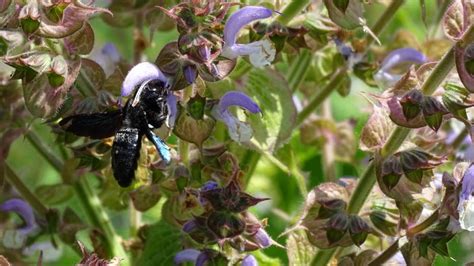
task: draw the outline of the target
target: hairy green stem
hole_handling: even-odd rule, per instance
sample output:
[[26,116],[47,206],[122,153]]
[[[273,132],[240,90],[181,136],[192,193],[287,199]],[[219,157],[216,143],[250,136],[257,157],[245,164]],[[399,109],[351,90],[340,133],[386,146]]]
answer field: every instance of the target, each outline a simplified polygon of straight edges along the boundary
[[287,78],[290,89],[294,92],[296,91],[304,80],[309,70],[309,66],[311,62],[312,56],[312,52],[308,49],[303,49],[297,59],[292,62],[290,66],[288,71]]
[[254,151],[248,150],[243,157],[239,165],[246,166],[245,173],[244,177],[243,178],[244,185],[247,186],[257,167],[257,165],[261,157],[260,153]]
[[[129,265],[128,257],[120,242],[120,239],[115,232],[106,212],[102,207],[99,199],[96,194],[94,194],[86,178],[80,178],[78,182],[73,185],[73,187],[89,219],[95,227],[99,228],[104,234],[105,243],[108,254],[112,257],[117,256],[123,259],[124,265]],[[44,145],[39,136],[35,132],[31,131],[26,134],[26,137],[33,146],[53,167],[57,172],[61,173],[64,167],[62,160],[55,155],[51,150]]]
[[[334,140],[329,138],[325,140],[323,146],[322,163],[323,167],[324,179],[327,182],[335,181],[337,177],[336,170],[335,146]],[[323,118],[326,120],[331,121],[333,120],[331,109],[331,103],[329,99],[326,99],[323,104],[321,113]]]
[[[375,36],[378,36],[385,28],[388,24],[389,21],[391,21],[398,10],[403,4],[405,0],[393,0],[392,2],[387,8],[374,25],[371,29]],[[375,40],[373,36],[369,35],[367,41],[367,47],[371,45]]]
[[267,151],[260,149],[258,145],[255,141],[251,141],[256,150],[272,163],[279,168],[284,172],[295,177],[301,194],[305,198],[308,193],[308,191],[306,185],[306,179],[302,173],[300,173],[300,172],[294,161],[291,162],[289,166],[282,162],[277,158]]
[[23,199],[27,201],[36,212],[40,215],[44,217],[47,215],[48,209],[28,188],[13,170],[6,161],[4,164],[5,170],[5,176],[7,181],[19,192]]
[[339,67],[333,74],[330,80],[310,101],[303,109],[298,115],[296,119],[296,127],[299,127],[305,120],[308,117],[317,109],[330,94],[334,90],[338,87],[343,80],[343,77],[346,73],[346,67]]
[[286,25],[308,5],[312,2],[309,0],[293,0],[287,5],[281,13],[276,19],[276,20],[282,24]]
[[399,239],[397,239],[385,250],[368,264],[368,266],[376,266],[381,265],[387,261],[394,255],[398,252],[399,248]]
[[[375,182],[375,167],[374,162],[371,162],[362,176],[359,180],[352,197],[351,198],[348,205],[348,211],[351,213],[358,213],[362,207],[370,192]],[[454,45],[438,63],[429,76],[424,82],[421,88],[425,95],[428,95],[433,93],[443,81],[454,66]],[[384,157],[389,155],[397,150],[411,131],[406,128],[397,127],[392,133],[382,149],[382,156]],[[320,251],[328,254],[319,255],[317,253],[312,265],[325,265],[331,259],[337,248]],[[472,25],[464,35],[461,44],[465,44],[474,41],[474,28]],[[315,260],[324,255],[325,261]]]

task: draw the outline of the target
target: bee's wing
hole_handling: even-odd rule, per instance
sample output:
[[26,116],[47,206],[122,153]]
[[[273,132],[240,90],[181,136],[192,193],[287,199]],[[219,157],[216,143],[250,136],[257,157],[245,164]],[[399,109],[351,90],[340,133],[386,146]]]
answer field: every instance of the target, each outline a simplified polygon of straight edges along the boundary
[[114,111],[100,113],[86,114],[80,114],[67,117],[63,119],[58,124],[65,130],[79,136],[85,136],[90,137],[94,139],[98,139],[105,138],[113,136],[122,125],[122,110],[118,110]]

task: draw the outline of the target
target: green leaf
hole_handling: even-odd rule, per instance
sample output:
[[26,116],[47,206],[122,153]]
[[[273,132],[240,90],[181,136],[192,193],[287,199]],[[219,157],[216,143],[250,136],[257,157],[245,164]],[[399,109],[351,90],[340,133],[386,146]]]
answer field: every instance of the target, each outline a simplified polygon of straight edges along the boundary
[[443,18],[443,28],[446,36],[453,41],[457,41],[461,36],[465,30],[464,25],[464,10],[463,5],[461,0],[455,0],[450,6],[447,10]]
[[62,203],[66,201],[72,197],[74,193],[73,188],[69,185],[63,184],[59,183],[61,184],[47,185],[40,186],[36,188],[35,193],[42,202],[47,205],[53,205]]
[[[245,90],[248,95],[258,104],[263,113],[263,117],[258,115],[249,115],[247,119],[254,132],[253,140],[252,142],[258,146],[258,149],[264,150],[272,153],[279,148],[282,144],[286,143],[292,132],[294,125],[296,114],[296,109],[292,100],[292,94],[287,82],[281,75],[276,72],[269,69],[254,69],[249,74]],[[243,118],[243,114],[240,112],[240,118]]]
[[[361,20],[363,20],[363,8],[362,1],[358,0],[349,0],[348,3],[340,3],[341,1],[328,0],[324,0],[324,3],[328,11],[330,19],[339,26],[345,29],[351,30],[361,26]],[[346,6],[344,10],[340,8]]]
[[145,244],[143,252],[136,264],[137,265],[147,266],[162,265],[173,265],[174,255],[182,249],[182,234],[180,230],[168,224],[161,219],[159,222],[146,228],[144,234],[145,240]]
[[260,250],[254,252],[251,254],[255,257],[257,261],[259,266],[277,266],[282,265],[281,261],[277,258],[273,258],[266,255]]
[[315,253],[317,249],[313,246],[311,244],[308,240],[306,234],[301,230],[297,230],[290,233],[287,240],[286,247],[288,257],[289,261],[289,265],[308,265],[310,264]]
[[93,50],[94,42],[95,38],[93,29],[89,23],[85,23],[83,27],[79,30],[73,34],[65,38],[64,39],[64,43],[66,48],[70,54],[74,54],[85,55],[89,54]]
[[40,117],[45,118],[54,116],[59,108],[62,106],[65,100],[67,93],[77,77],[79,73],[81,62],[80,60],[68,62],[68,66],[67,75],[63,84],[56,88],[51,86],[45,73],[37,76],[30,82],[23,86],[23,93],[25,100],[25,104],[29,111],[36,117]]
[[59,23],[63,16],[64,11],[67,6],[67,4],[57,4],[55,5],[54,5],[45,12],[47,18],[53,22],[55,23]]

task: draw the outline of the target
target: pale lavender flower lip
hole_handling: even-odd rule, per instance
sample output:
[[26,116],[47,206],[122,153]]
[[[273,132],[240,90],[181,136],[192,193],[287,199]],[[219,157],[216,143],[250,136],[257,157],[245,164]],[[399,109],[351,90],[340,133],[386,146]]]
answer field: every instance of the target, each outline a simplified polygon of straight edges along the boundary
[[268,18],[272,16],[273,11],[264,7],[256,6],[246,6],[237,11],[232,14],[226,23],[224,29],[224,47],[221,55],[228,58],[233,59],[239,56],[248,55],[252,64],[258,67],[262,67],[271,63],[275,57],[276,51],[270,41],[266,40],[258,41],[247,44],[237,44],[236,41],[238,36],[238,32],[246,25],[256,20]]
[[461,228],[470,231],[474,231],[474,194],[473,196],[474,190],[474,164],[471,164],[465,172],[461,182],[461,191],[459,195],[459,202],[458,206],[459,216],[459,221]]
[[250,254],[248,255],[242,260],[241,265],[242,266],[258,266],[258,263],[256,259],[253,255]]
[[168,79],[160,70],[157,66],[151,63],[147,62],[143,62],[136,65],[128,72],[122,85],[121,96],[127,96],[131,94],[137,85],[141,84],[147,81],[158,79],[168,84]]
[[185,262],[196,262],[201,253],[199,250],[193,249],[186,249],[179,252],[175,255],[174,260],[175,265],[177,265],[181,264]]
[[33,210],[29,204],[23,200],[21,199],[11,199],[6,201],[0,205],[0,211],[7,212],[13,212],[17,213],[25,222],[27,224],[23,227],[19,229],[22,233],[27,234],[32,231],[36,229],[37,225],[35,219]]
[[390,73],[391,69],[401,64],[406,63],[422,64],[428,61],[425,55],[415,49],[411,48],[401,48],[393,51],[388,54],[382,62],[380,70],[374,75],[374,79],[383,86],[391,86],[395,84],[402,76]]

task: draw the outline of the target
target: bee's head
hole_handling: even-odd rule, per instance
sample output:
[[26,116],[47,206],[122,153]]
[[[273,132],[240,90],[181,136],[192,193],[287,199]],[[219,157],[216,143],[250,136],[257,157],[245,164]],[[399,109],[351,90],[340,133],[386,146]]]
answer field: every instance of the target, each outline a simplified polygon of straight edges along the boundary
[[142,83],[136,92],[131,106],[136,106],[139,102],[152,103],[166,98],[169,92],[170,86],[168,82],[159,79],[149,80]]

